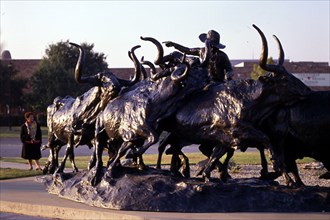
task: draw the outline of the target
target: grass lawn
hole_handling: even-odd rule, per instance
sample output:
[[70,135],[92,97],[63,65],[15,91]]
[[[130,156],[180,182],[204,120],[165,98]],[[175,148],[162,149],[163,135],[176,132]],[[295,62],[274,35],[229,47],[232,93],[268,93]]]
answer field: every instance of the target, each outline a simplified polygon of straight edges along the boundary
[[34,176],[42,175],[42,171],[30,170],[13,169],[11,168],[0,168],[0,180],[9,179],[25,177]]
[[[0,138],[19,138],[20,134],[20,131],[21,127],[16,126],[12,126],[10,131],[9,127],[0,127]],[[42,132],[42,136],[45,137],[47,137],[47,127],[41,127]]]
[[[231,160],[235,165],[252,164],[260,164],[260,156],[258,152],[242,152],[236,151],[234,156]],[[39,171],[33,171],[10,169],[6,169],[0,168],[0,180],[3,179],[24,177],[40,175],[42,173]],[[88,163],[90,156],[76,156],[75,159],[76,164],[79,169],[82,170],[87,168]],[[202,160],[207,158],[200,153],[188,153],[186,154],[189,159],[190,164],[195,164]],[[157,158],[157,154],[144,154],[143,157],[145,164],[153,166],[156,165]],[[0,162],[1,161],[13,162],[26,164],[26,160],[19,158],[0,158]],[[171,159],[171,155],[163,155],[162,161],[162,165],[170,164]],[[297,163],[309,163],[315,160],[311,158],[305,158],[301,160],[297,160]],[[39,163],[43,166],[48,158],[42,158]],[[67,160],[66,165],[67,168],[71,168],[70,160]],[[106,164],[107,157],[105,155],[103,158],[104,164]]]
[[[238,165],[247,164],[260,164],[260,157],[259,152],[255,151],[251,152],[244,152],[236,151],[233,158],[231,160],[234,164]],[[26,170],[6,169],[0,168],[0,179],[14,178],[39,175],[42,173],[39,171],[31,171],[27,172]],[[8,127],[0,127],[0,138],[15,138],[19,137],[20,127],[11,127],[11,131]],[[75,159],[76,164],[79,169],[86,169],[90,158],[89,156],[76,156]],[[202,160],[207,158],[200,153],[188,153],[186,154],[189,159],[190,164],[195,164]],[[143,157],[145,164],[150,165],[156,165],[157,159],[157,154],[144,154]],[[14,162],[18,163],[22,163],[26,164],[26,160],[19,158],[1,158],[0,156],[0,161]],[[162,160],[162,165],[170,164],[171,159],[171,155],[163,155]],[[311,158],[305,158],[302,160],[297,160],[297,163],[309,163],[315,160]],[[43,137],[47,137],[47,127],[41,127]],[[42,166],[46,163],[47,158],[43,158],[39,161]],[[70,160],[67,160],[66,167],[71,168]],[[105,165],[108,157],[104,156],[103,160]],[[269,156],[267,159],[269,160]]]

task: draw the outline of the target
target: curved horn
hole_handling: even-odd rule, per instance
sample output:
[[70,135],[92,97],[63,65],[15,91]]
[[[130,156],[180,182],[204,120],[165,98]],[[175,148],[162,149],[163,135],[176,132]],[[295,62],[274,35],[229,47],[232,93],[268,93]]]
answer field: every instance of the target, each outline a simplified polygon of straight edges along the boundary
[[[173,81],[180,82],[186,78],[187,77],[190,70],[190,66],[188,62],[185,61],[186,54],[184,54],[183,59],[183,63],[178,65],[172,73],[171,76],[171,78]],[[185,66],[184,72],[182,73],[183,66]]]
[[76,82],[79,83],[84,83],[89,82],[86,79],[81,77],[81,73],[83,68],[83,64],[85,59],[85,52],[82,46],[79,45],[71,42],[68,43],[73,46],[78,48],[79,50],[79,56],[76,64],[74,77]]
[[285,57],[283,48],[279,39],[278,39],[276,35],[273,35],[273,36],[275,39],[278,45],[279,51],[278,65],[282,66],[284,62],[284,57]]
[[132,50],[128,52],[128,54],[130,58],[133,62],[135,67],[135,73],[133,77],[128,83],[128,85],[132,85],[136,83],[139,79],[141,74],[141,65],[134,52],[136,49],[142,47],[139,45],[135,46],[131,49]]
[[142,72],[141,76],[141,80],[145,80],[147,78],[147,74],[146,70],[143,65],[144,60],[144,56],[142,56],[141,59],[140,63],[142,64],[141,67],[141,74]]
[[139,37],[143,40],[153,42],[151,43],[155,44],[158,50],[158,55],[155,61],[153,62],[157,65],[159,65],[163,63],[163,61],[164,51],[162,46],[160,42],[153,38],[149,37],[141,37],[143,36]]
[[150,75],[152,79],[153,77],[156,73],[156,69],[152,62],[148,61],[144,61],[144,59],[141,63],[144,65],[147,65],[150,69]]
[[276,73],[276,72],[280,72],[281,70],[280,68],[284,61],[284,53],[281,45],[279,41],[278,42],[280,50],[279,64],[277,65],[272,65],[265,63],[267,62],[268,52],[268,47],[266,38],[263,33],[257,26],[253,24],[253,26],[258,32],[261,37],[262,41],[262,45],[263,45],[259,63],[260,67],[265,70],[268,71]]
[[252,26],[257,30],[262,40],[262,51],[260,57],[259,63],[260,67],[266,70],[267,66],[266,61],[267,63],[268,53],[268,46],[266,38],[262,31],[255,25],[253,24]]

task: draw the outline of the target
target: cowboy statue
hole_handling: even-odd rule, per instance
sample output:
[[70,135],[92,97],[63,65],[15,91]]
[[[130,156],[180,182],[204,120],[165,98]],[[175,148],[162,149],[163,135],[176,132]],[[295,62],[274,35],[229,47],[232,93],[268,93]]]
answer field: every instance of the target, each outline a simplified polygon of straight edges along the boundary
[[176,43],[169,41],[164,42],[167,47],[173,47],[182,52],[188,54],[198,56],[203,60],[207,57],[206,63],[211,81],[223,83],[226,80],[231,80],[233,76],[233,70],[231,64],[228,57],[226,53],[220,50],[225,48],[225,45],[220,43],[220,34],[214,30],[210,30],[207,34],[205,33],[200,34],[199,37],[200,40],[205,43],[205,47],[201,48],[188,48]]

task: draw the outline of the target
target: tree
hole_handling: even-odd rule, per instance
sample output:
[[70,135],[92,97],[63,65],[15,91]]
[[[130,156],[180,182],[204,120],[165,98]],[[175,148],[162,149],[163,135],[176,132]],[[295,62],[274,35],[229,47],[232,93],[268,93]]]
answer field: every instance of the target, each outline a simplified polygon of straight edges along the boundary
[[24,88],[26,84],[26,80],[25,80],[21,78],[17,77],[17,71],[10,61],[1,61],[0,64],[0,96],[1,94],[0,105],[3,106],[7,106],[7,108],[18,107],[23,105],[23,103],[21,97],[23,97],[23,88]]
[[[259,65],[260,64],[254,64],[253,67],[253,71],[251,73],[251,78],[255,80],[256,80],[261,76],[263,76],[266,72],[266,71],[262,69]],[[267,64],[272,64],[274,63],[272,57],[271,57],[267,59]]]
[[[45,111],[48,105],[52,103],[57,96],[63,96],[69,95],[73,97],[76,97],[82,94],[90,88],[90,86],[85,84],[77,84],[74,80],[74,70],[79,54],[78,49],[69,45],[67,40],[66,42],[61,41],[55,44],[49,45],[45,52],[45,55],[31,79],[32,94],[31,94],[26,98],[35,110],[46,112]],[[98,53],[93,51],[94,44],[83,43],[82,46],[84,48],[86,56],[85,57],[84,69],[82,74],[86,76],[95,74],[106,69],[108,65],[105,61],[106,56],[102,53]]]
[[10,61],[2,61],[1,59],[0,66],[0,113],[2,113],[1,118],[1,124],[4,125],[4,124],[8,125],[10,130],[13,123],[12,118],[13,114],[17,113],[17,110],[24,108],[24,103],[22,99],[23,95],[23,89],[26,84],[26,80],[21,78],[17,77],[17,71]]

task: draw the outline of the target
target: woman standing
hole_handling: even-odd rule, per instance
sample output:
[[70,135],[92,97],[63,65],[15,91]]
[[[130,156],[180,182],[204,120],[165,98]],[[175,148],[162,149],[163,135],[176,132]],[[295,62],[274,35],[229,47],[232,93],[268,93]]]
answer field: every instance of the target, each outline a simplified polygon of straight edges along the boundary
[[41,168],[38,161],[41,157],[41,149],[40,151],[42,136],[40,126],[34,119],[34,117],[33,113],[29,112],[28,111],[25,115],[26,122],[21,126],[21,132],[20,137],[23,144],[21,157],[28,160],[29,166],[29,170],[33,170],[32,161],[33,159],[36,167],[36,170],[41,170]]

